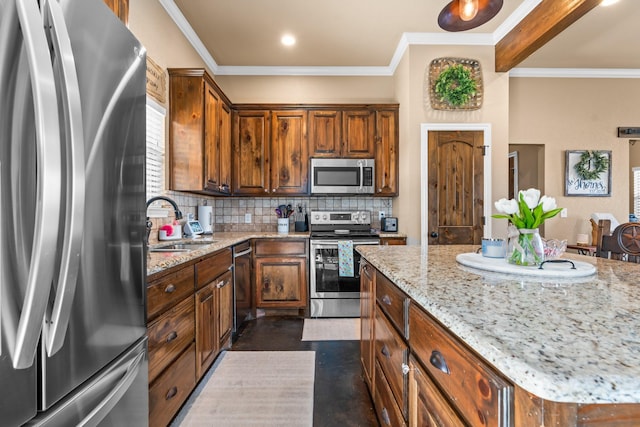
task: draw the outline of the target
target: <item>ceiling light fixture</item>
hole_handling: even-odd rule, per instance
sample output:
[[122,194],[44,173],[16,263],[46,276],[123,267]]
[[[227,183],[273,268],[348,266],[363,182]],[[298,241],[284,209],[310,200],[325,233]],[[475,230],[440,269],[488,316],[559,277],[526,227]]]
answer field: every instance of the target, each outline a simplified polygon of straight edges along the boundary
[[497,15],[501,9],[503,4],[503,0],[452,0],[440,13],[438,17],[438,23],[441,28],[447,31],[455,32],[468,30],[479,26],[487,22]]
[[281,43],[286,46],[293,46],[296,42],[296,40],[294,36],[288,34],[281,37]]
[[620,0],[602,0],[601,5],[604,6],[609,6],[614,4],[618,2]]

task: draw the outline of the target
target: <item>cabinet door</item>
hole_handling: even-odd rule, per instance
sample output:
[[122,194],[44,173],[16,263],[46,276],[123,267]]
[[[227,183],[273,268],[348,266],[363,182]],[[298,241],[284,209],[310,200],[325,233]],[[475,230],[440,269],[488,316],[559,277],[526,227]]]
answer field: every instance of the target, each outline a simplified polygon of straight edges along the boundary
[[233,325],[233,276],[231,270],[216,279],[217,305],[217,323],[218,351],[227,346],[230,338]]
[[363,262],[361,269],[361,286],[360,295],[361,317],[361,339],[360,344],[361,358],[365,379],[373,396],[374,393],[373,374],[374,365],[373,363],[374,323],[375,295],[375,273],[370,264]]
[[465,424],[459,417],[453,408],[449,404],[417,360],[410,356],[409,367],[409,427],[463,427]]
[[291,111],[273,111],[271,120],[272,132],[270,156],[271,168],[271,194],[304,194],[308,192],[308,147],[306,126],[307,122],[307,112],[303,110],[293,110]]
[[129,4],[129,0],[104,0],[104,2],[125,25],[128,26]]
[[306,306],[307,294],[307,283],[306,258],[296,257],[287,258],[282,257],[255,258],[256,284],[256,307],[289,308],[302,308]]
[[231,130],[231,110],[228,104],[221,102],[219,104],[219,167],[219,190],[221,193],[228,194],[231,192],[231,173],[232,153]]
[[376,111],[375,163],[375,194],[381,196],[396,196],[398,193],[398,143],[397,110],[385,111]]
[[252,111],[240,111],[234,112],[233,147],[233,194],[240,195],[263,195],[269,192],[269,168],[268,151],[270,134],[269,129],[270,118],[269,111],[264,110]]
[[340,139],[341,131],[341,112],[334,110],[310,110],[308,119],[309,127],[309,157],[341,157],[341,143]]
[[218,351],[218,342],[216,334],[217,329],[216,308],[216,283],[215,281],[200,289],[196,294],[196,378],[200,379],[207,369],[212,363]]
[[219,104],[221,104],[220,98],[212,86],[205,83],[204,88],[205,92],[204,99],[204,141],[205,163],[206,167],[205,172],[205,190],[216,192],[220,190],[220,149],[219,126]]
[[374,112],[367,110],[354,110],[352,111],[344,111],[342,119],[342,156],[354,158],[374,158],[375,115]]

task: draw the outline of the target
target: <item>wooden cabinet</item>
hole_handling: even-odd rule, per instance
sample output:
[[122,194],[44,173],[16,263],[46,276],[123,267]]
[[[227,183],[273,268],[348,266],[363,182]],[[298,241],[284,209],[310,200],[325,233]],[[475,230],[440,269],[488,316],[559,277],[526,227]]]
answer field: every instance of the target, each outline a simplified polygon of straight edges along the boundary
[[380,244],[383,245],[406,245],[406,237],[381,237],[380,240]]
[[398,194],[399,135],[398,124],[398,108],[386,110],[377,110],[375,118],[376,124],[375,149],[375,195],[380,196],[397,196]]
[[342,157],[361,158],[374,158],[375,114],[372,110],[366,109],[364,110],[349,110],[343,112],[342,121],[342,144],[343,142],[342,153]]
[[375,112],[367,108],[353,108],[351,109],[313,109],[309,111],[309,135],[310,157],[374,158]]
[[129,0],[104,0],[104,2],[114,13],[126,26],[128,26],[129,4]]
[[308,193],[308,154],[307,131],[307,114],[305,110],[268,110],[239,110],[234,112],[233,129],[233,162],[234,166],[233,193],[237,195],[269,195],[284,194],[291,195]]
[[361,328],[360,357],[365,380],[371,390],[374,390],[373,376],[374,362],[374,351],[373,347],[374,341],[375,297],[375,271],[372,266],[363,260],[361,264],[361,272],[360,276],[361,280],[360,298],[361,320]]
[[257,308],[307,308],[307,262],[308,258],[307,239],[263,239],[255,242],[255,251],[254,266],[256,290],[255,300]]
[[233,290],[231,266],[232,262],[231,249],[223,249],[196,264],[197,290],[195,296],[195,306],[196,376],[199,380],[211,365],[221,350],[230,343],[230,337],[232,322]]
[[308,167],[309,161],[307,135],[307,112],[302,110],[271,111],[271,129],[272,133],[270,155],[271,181],[270,179],[271,194],[304,194],[308,192]]
[[209,75],[203,69],[169,69],[169,190],[219,195],[229,195],[231,190],[230,157],[231,159],[230,102]]
[[242,110],[233,112],[233,195],[258,196],[268,194],[270,189],[269,161],[268,152],[270,145],[270,116],[268,110]]
[[147,310],[149,346],[149,413],[150,425],[158,426],[167,425],[192,391],[196,384],[195,369],[195,346],[194,265],[189,265],[150,277],[147,295]]
[[[415,304],[411,304],[409,312],[410,344],[412,351],[424,367],[430,378],[447,398],[452,411],[460,413],[465,422],[472,426],[511,426],[513,414],[513,386],[473,353],[459,343],[432,318]],[[418,389],[414,397],[429,392]],[[421,402],[413,401],[410,406],[420,406]]]
[[342,129],[341,125],[342,121],[342,111],[336,110],[323,110],[325,109],[315,110],[313,109],[308,111],[309,145],[309,153],[310,157],[342,157],[342,140],[341,142]]

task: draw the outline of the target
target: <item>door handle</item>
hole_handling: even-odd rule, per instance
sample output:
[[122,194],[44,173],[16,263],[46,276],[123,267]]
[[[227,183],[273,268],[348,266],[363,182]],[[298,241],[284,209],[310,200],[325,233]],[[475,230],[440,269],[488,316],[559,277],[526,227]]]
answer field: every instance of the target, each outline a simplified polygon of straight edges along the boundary
[[[58,107],[52,63],[40,11],[36,2],[25,1],[7,3],[15,6],[23,36],[27,55],[34,102],[34,111],[36,134],[37,184],[36,209],[34,227],[33,246],[23,304],[17,330],[13,355],[13,366],[17,369],[23,369],[32,365],[42,327],[42,323],[48,302],[56,257],[55,249],[58,241],[58,228],[50,225],[59,223],[60,210],[61,182],[60,133]],[[9,5],[3,13],[13,13]]]
[[438,236],[438,233],[436,232],[431,232],[430,235],[430,237],[435,238],[439,237]]
[[59,72],[61,76],[59,87],[60,96],[64,98],[62,115],[64,126],[65,148],[67,164],[66,171],[66,178],[62,185],[66,185],[66,204],[64,209],[66,218],[64,230],[61,234],[64,238],[61,255],[54,302],[49,322],[45,323],[44,334],[47,353],[50,357],[61,349],[63,345],[71,313],[71,308],[75,293],[80,264],[80,254],[83,237],[85,181],[84,144],[79,85],[69,37],[61,8],[57,1],[46,1],[45,28],[49,20],[51,41],[58,58]]

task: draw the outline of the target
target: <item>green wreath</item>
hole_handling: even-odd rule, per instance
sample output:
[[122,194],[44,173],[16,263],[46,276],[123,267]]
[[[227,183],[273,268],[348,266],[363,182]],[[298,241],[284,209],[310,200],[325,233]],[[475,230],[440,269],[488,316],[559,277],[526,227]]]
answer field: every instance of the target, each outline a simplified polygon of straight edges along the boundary
[[436,80],[435,85],[435,93],[440,96],[441,101],[445,101],[454,106],[461,106],[467,103],[476,92],[477,86],[476,82],[473,78],[469,69],[459,64],[454,64],[442,71]]
[[593,180],[598,178],[600,174],[608,169],[609,161],[605,155],[598,151],[589,151],[587,150],[581,154],[579,162],[574,167],[574,168],[579,178],[586,180]]

